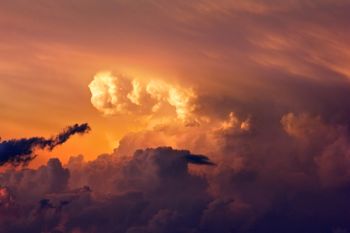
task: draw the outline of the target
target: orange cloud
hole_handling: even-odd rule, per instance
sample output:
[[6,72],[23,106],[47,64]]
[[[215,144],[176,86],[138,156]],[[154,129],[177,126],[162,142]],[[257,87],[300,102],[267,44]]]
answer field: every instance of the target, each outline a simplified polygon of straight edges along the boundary
[[193,90],[179,86],[173,85],[157,80],[152,80],[145,82],[143,82],[133,78],[121,75],[114,75],[110,72],[98,72],[89,85],[91,96],[91,102],[94,107],[105,115],[124,114],[130,114],[153,115],[170,109],[174,110],[177,118],[185,122],[193,121],[192,114],[195,108],[194,102],[196,98],[196,95]]

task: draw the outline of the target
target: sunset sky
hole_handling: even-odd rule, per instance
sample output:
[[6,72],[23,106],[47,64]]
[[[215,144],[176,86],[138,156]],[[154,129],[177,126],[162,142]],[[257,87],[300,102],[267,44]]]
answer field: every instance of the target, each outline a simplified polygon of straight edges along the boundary
[[103,71],[115,72],[141,79],[159,79],[168,82],[175,82],[215,98],[222,98],[225,94],[241,102],[258,100],[285,105],[300,105],[295,88],[304,95],[306,91],[296,86],[303,82],[318,85],[336,84],[346,81],[350,74],[348,64],[350,59],[347,2],[342,0],[331,1],[321,0],[316,3],[309,1],[219,1],[215,3],[208,1],[110,1],[34,1],[1,1],[0,18],[1,41],[0,48],[0,74],[1,138],[36,135],[50,135],[70,122],[88,121],[94,129],[91,134],[83,138],[75,139],[57,151],[65,158],[73,154],[84,154],[89,158],[94,158],[97,154],[111,151],[125,133],[142,128],[134,115],[117,115],[105,117],[91,105],[88,85],[96,73]]
[[[189,191],[193,195],[204,192],[210,193],[201,200],[209,200],[201,217],[201,227],[192,226],[191,230],[174,230],[174,233],[189,232],[264,232],[279,233],[282,228],[265,220],[295,205],[295,212],[280,220],[282,225],[300,226],[284,232],[319,232],[350,233],[349,202],[344,195],[349,194],[350,186],[350,4],[349,0],[160,0],[1,0],[0,7],[0,138],[1,163],[8,167],[13,165],[10,154],[5,154],[7,142],[21,138],[42,137],[41,142],[32,146],[26,156],[39,155],[22,169],[46,169],[53,166],[71,170],[67,188],[49,191],[58,193],[87,185],[99,194],[114,193],[119,196],[130,189],[110,189],[90,180],[84,183],[82,178],[103,158],[113,164],[113,169],[129,169],[118,157],[133,161],[143,157],[146,171],[151,163],[149,158],[163,153],[181,157],[184,153],[175,150],[188,150],[195,155],[202,155],[206,158],[185,156],[189,165],[187,176],[196,177],[183,182],[197,188],[203,175],[207,181],[207,187]],[[93,226],[85,229],[61,219],[55,228],[46,227],[34,232],[83,232],[168,232],[154,229],[150,221],[146,227],[114,228]],[[204,218],[217,200],[238,200],[231,216],[223,210],[208,219]],[[65,133],[76,124],[88,123],[90,129],[80,133],[66,141],[57,141],[60,132]],[[213,221],[222,213],[240,222],[238,226],[225,227],[231,219],[226,219],[217,226]],[[326,223],[316,226],[306,223],[305,211],[308,207],[315,211],[308,215]],[[166,208],[159,204],[148,212],[154,217],[139,217],[143,223],[156,218],[152,210]],[[113,173],[119,179],[129,181],[131,175]],[[136,149],[154,148],[142,152],[140,158],[133,154]],[[0,183],[11,187],[10,181],[0,177]],[[106,171],[94,174],[102,180]],[[171,146],[170,152],[155,148]],[[145,180],[154,177],[148,173],[142,174]],[[6,232],[27,232],[14,228]],[[307,200],[316,196],[314,206]],[[203,168],[197,164],[211,165],[217,165]],[[248,185],[245,181],[259,177]],[[332,215],[320,214],[340,210]],[[40,195],[50,193],[44,188]],[[318,207],[318,203],[325,203],[324,208]],[[139,191],[147,193],[142,185]],[[0,188],[0,214],[1,218],[1,192]],[[302,192],[306,199],[298,198]]]

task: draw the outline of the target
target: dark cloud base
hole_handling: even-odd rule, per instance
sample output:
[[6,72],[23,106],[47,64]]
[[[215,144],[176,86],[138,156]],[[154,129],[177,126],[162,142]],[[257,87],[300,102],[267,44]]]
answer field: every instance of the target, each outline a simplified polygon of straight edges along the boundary
[[[349,181],[329,184],[323,182],[316,173],[317,169],[311,169],[304,173],[296,171],[302,167],[286,168],[277,161],[269,161],[272,157],[263,162],[257,162],[247,150],[245,156],[248,159],[243,169],[235,169],[226,162],[217,161],[218,166],[194,166],[200,169],[204,168],[205,172],[191,171],[189,164],[214,164],[207,157],[195,155],[183,150],[175,150],[169,147],[162,147],[154,149],[137,150],[132,157],[119,157],[113,154],[100,156],[94,161],[84,162],[81,157],[72,157],[65,168],[58,159],[52,159],[45,165],[36,170],[26,169],[18,171],[10,170],[0,174],[1,191],[0,196],[0,232],[8,233],[33,232],[56,232],[157,233],[182,233],[281,232],[294,233],[299,232],[320,233],[324,232],[343,233],[350,229],[350,203],[348,199],[350,188]],[[288,115],[283,120],[284,124],[296,124],[296,120],[301,128],[312,118]],[[259,156],[268,156],[265,151],[261,151]],[[263,164],[267,160],[271,164]]]

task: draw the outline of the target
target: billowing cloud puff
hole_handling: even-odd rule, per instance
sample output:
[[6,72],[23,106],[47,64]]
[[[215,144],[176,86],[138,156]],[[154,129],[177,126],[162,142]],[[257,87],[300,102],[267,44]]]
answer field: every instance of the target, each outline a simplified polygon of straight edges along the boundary
[[181,122],[173,121],[156,124],[154,126],[135,132],[131,132],[125,135],[120,141],[116,153],[122,156],[127,155],[140,148],[156,147],[160,145],[165,146],[170,146],[176,148],[186,148],[196,153],[200,153],[208,155],[217,154],[223,143],[223,135],[236,135],[249,134],[252,130],[252,123],[249,117],[244,118],[238,117],[235,113],[231,112],[223,118],[205,117],[200,118],[200,114],[196,115],[197,121],[195,125],[185,125]]
[[46,166],[42,166],[36,170],[25,169],[15,172],[13,170],[9,170],[1,174],[0,179],[0,183],[4,184],[11,189],[11,193],[16,197],[16,199],[24,203],[35,201],[38,201],[44,195],[48,193],[52,193],[66,191],[70,175],[69,170],[62,167],[60,160],[56,159],[50,159]]
[[[217,147],[210,156],[211,160],[207,156],[193,154],[185,150],[177,150],[167,147],[139,150],[131,155],[124,150],[117,149],[114,154],[105,154],[92,161],[85,162],[82,156],[72,157],[65,168],[57,159],[50,160],[48,164],[36,170],[27,169],[18,171],[10,170],[1,174],[0,181],[7,190],[2,199],[8,203],[10,193],[14,198],[10,207],[0,207],[0,212],[7,217],[0,219],[0,232],[39,232],[45,230],[56,232],[150,232],[214,233],[218,232],[284,232],[291,233],[308,231],[314,233],[350,230],[348,215],[350,206],[348,199],[349,172],[349,135],[342,125],[327,123],[320,115],[285,113],[274,126],[259,124],[259,119],[249,118],[242,118],[231,112],[226,119],[214,121],[194,127],[182,127],[194,131],[187,136],[194,141],[185,140],[177,145],[187,145],[195,148],[195,141],[202,140],[205,131],[210,134]],[[142,141],[151,138],[160,137],[161,133],[180,135],[179,131],[154,129],[150,137],[144,136]],[[132,147],[131,141],[141,135],[133,134],[124,139]],[[195,164],[211,164],[215,162],[217,166],[200,167]],[[321,132],[327,135],[321,142],[317,135]],[[195,134],[196,129],[203,130],[203,133]],[[315,220],[310,223],[310,214]],[[34,190],[32,184],[37,184]]]
[[[346,173],[349,159],[346,152],[350,146],[346,132],[337,130],[338,126],[334,126],[323,121],[321,117],[304,114],[284,114],[279,127],[279,134],[274,131],[273,140],[267,134],[265,126],[254,126],[254,131],[247,131],[240,120],[232,114],[214,130],[221,144],[216,145],[220,148],[211,156],[217,165],[202,169],[195,164],[211,164],[211,160],[205,156],[192,154],[188,151],[165,147],[153,149],[138,150],[132,155],[122,156],[118,153],[101,155],[96,160],[85,162],[82,156],[72,157],[65,169],[57,159],[50,160],[48,164],[36,170],[27,169],[22,171],[10,170],[1,174],[0,181],[6,188],[1,200],[5,203],[12,197],[12,204],[7,207],[0,207],[0,211],[6,218],[0,218],[0,232],[39,232],[45,229],[54,232],[123,232],[132,233],[159,232],[163,233],[176,232],[192,233],[239,232],[286,232],[291,233],[308,231],[314,233],[350,230],[349,220],[348,181]],[[335,136],[320,143],[309,132],[317,132],[320,124]],[[308,221],[311,214],[316,221]],[[299,134],[289,134],[298,130]],[[228,122],[234,122],[230,128]],[[34,190],[32,184],[37,184]]]
[[309,167],[317,170],[320,181],[325,186],[347,186],[350,181],[350,138],[347,130],[344,125],[334,125],[328,124],[321,119],[320,116],[311,116],[308,114],[302,114],[298,115],[291,113],[282,116],[281,122],[285,131],[291,136],[298,141],[300,146],[299,150],[304,151],[304,153],[298,157],[298,160],[303,163],[308,164]]
[[114,75],[110,72],[98,72],[95,76],[93,80],[89,85],[91,93],[91,101],[94,107],[103,113],[107,115],[131,113],[134,114],[142,114],[146,115],[169,111],[168,108],[172,109],[180,120],[186,121],[190,119],[191,115],[195,108],[194,101],[196,97],[195,93],[190,89],[173,85],[157,80],[152,80],[145,82],[129,77],[122,75]]
[[[210,198],[206,190],[207,182],[203,177],[188,173],[188,163],[201,164],[211,164],[210,160],[204,156],[193,155],[188,151],[173,150],[172,148],[158,148],[154,149],[139,150],[127,159],[110,155],[106,157],[102,157],[90,162],[72,161],[68,164],[69,169],[63,168],[57,159],[50,160],[47,165],[37,170],[8,171],[0,176],[0,182],[6,185],[16,198],[17,216],[9,221],[0,220],[0,232],[40,232],[46,229],[57,232],[131,232],[143,229],[156,229],[160,232],[169,231],[169,227],[173,226],[172,221],[179,223],[178,229],[192,229],[196,224],[193,218],[203,211]],[[78,177],[83,178],[82,182],[90,187],[75,188],[80,186]],[[105,179],[102,183],[100,179]],[[34,183],[37,187],[33,188]]]

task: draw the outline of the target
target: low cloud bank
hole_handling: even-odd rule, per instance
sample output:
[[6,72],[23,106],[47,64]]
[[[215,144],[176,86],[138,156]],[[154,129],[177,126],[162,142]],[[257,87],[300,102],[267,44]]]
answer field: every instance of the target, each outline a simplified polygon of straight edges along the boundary
[[[63,166],[58,159],[51,159],[48,164],[36,170],[26,169],[18,171],[9,170],[0,174],[0,183],[2,184],[0,214],[0,232],[80,232],[173,233],[258,232],[282,232],[293,233],[297,232],[326,233],[348,232],[350,228],[349,222],[350,166],[350,138],[345,126],[325,122],[321,117],[308,114],[287,113],[281,117],[278,129],[271,136],[271,131],[261,130],[252,119],[250,128],[242,127],[242,121],[232,115],[218,128],[213,128],[211,139],[216,138],[218,148],[210,157],[193,154],[189,151],[163,147],[137,150],[131,155],[117,149],[114,153],[101,155],[93,161],[85,162],[83,156],[72,157],[67,165]],[[133,136],[138,137],[135,133],[125,138],[123,142],[129,145]],[[195,147],[194,141],[186,141],[187,145]]]

